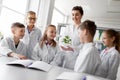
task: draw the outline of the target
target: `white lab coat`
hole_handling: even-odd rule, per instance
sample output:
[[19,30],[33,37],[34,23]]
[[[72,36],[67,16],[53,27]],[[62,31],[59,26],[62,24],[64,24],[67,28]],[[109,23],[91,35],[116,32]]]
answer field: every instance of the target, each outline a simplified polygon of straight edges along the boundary
[[27,57],[31,59],[31,57],[33,50],[35,46],[40,40],[42,35],[41,30],[36,27],[34,27],[32,31],[29,33],[27,28],[26,26],[25,33],[25,34],[23,38],[23,42],[27,45]]
[[15,45],[15,41],[14,43],[13,37],[9,37],[2,39],[2,41],[0,43],[0,53],[7,56],[8,53],[13,52],[24,55],[25,57],[26,55],[26,54],[27,50],[26,52],[27,48],[26,46],[21,40],[19,43],[16,49]]
[[119,64],[120,59],[119,61],[120,57],[120,55],[119,52],[114,48],[116,47],[113,47],[109,49],[110,50],[105,51],[106,49],[103,50],[100,55],[102,62],[97,71],[96,70],[96,75],[106,78],[113,80],[117,79],[116,78],[117,71]]
[[59,41],[60,46],[61,45],[63,45],[63,38],[68,35],[71,39],[72,43],[71,42],[72,47],[75,47],[80,45],[79,33],[77,32],[80,30],[76,29],[78,28],[73,25],[69,25],[65,27],[64,32],[63,30]]
[[77,55],[72,52],[73,51],[66,52],[62,51],[60,52],[56,55],[54,59],[51,63],[53,65],[58,66],[69,69],[73,70],[74,66],[77,56]]
[[82,45],[82,43],[80,46],[74,49],[74,51],[61,51],[56,55],[54,59],[51,63],[53,65],[59,66],[65,68],[69,69],[74,70],[75,63],[78,55],[79,53],[79,49],[81,49]]
[[120,80],[120,63],[117,71],[117,76],[116,80]]
[[61,52],[58,54],[56,56],[54,60],[54,62],[52,62],[52,64],[64,67],[65,68],[72,69],[73,70],[74,69],[74,65],[77,57],[78,56],[77,52],[78,53],[80,52],[76,49],[79,49],[80,44],[81,46],[80,42],[79,35],[77,27],[76,27],[73,25],[69,25],[65,27],[64,32],[63,30],[59,41],[59,45],[63,45],[64,47],[63,39],[65,36],[69,36],[71,39],[71,45],[70,46],[75,49],[75,50],[74,54],[72,51],[68,51],[64,52],[66,51]]
[[66,51],[64,54],[64,58],[63,65],[61,65],[65,68],[69,69],[74,70],[74,66],[78,55],[79,54],[72,51]]
[[89,74],[93,74],[94,75],[97,68],[101,62],[101,60],[98,52],[96,47],[95,47],[93,43],[85,43],[81,49],[78,56],[74,67],[74,71],[79,72],[88,73]]
[[38,60],[43,61],[47,63],[51,63],[51,60],[52,62],[55,56],[59,51],[59,49],[58,45],[55,47],[53,47],[49,45],[43,44],[43,48],[41,48],[39,42],[35,47],[33,51],[32,56],[31,58],[35,60]]

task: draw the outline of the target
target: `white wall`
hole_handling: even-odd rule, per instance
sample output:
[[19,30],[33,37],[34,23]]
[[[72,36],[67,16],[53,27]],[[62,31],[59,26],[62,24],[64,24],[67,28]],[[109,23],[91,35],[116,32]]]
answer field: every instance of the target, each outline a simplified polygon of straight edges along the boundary
[[[89,19],[95,21],[95,22],[97,25],[97,27],[101,27],[110,28],[120,29],[120,19],[116,19],[108,18],[110,19],[105,18],[101,18],[95,17],[97,18],[93,17],[87,17],[83,16],[82,21],[82,22],[87,19]],[[68,22],[66,23],[73,23],[70,15],[68,18]]]
[[120,0],[63,0],[65,1],[60,0],[56,0],[55,4],[56,8],[57,8],[68,16],[69,16],[68,19],[68,23],[72,23],[71,16],[71,11],[73,6],[79,6],[79,5],[83,7],[84,13],[84,15],[82,21],[87,20],[85,19],[90,19],[95,21],[97,25],[97,26],[102,27],[116,28],[117,30],[117,28],[120,29]]
[[42,0],[29,0],[29,4],[28,2],[29,5],[28,10],[34,11],[34,12],[38,13],[40,1]]
[[36,12],[38,17],[37,22],[37,26],[43,26],[39,28],[45,29],[44,28],[45,26],[51,23],[53,9],[55,3],[55,7],[65,14],[66,16],[66,20],[67,22],[65,23],[72,23],[71,16],[71,10],[73,6],[78,5],[82,5],[82,6],[84,9],[85,14],[84,15],[82,21],[87,20],[85,19],[90,19],[95,21],[97,25],[97,26],[102,27],[109,27],[114,28],[112,27],[119,28],[120,30],[120,9],[117,8],[120,8],[119,1],[118,2],[114,2],[114,4],[112,0],[107,0],[99,1],[93,0],[89,1],[85,0],[86,1],[82,0],[80,1],[76,0],[72,1],[74,0],[67,0],[63,1],[59,0],[30,0],[29,10],[32,10]]

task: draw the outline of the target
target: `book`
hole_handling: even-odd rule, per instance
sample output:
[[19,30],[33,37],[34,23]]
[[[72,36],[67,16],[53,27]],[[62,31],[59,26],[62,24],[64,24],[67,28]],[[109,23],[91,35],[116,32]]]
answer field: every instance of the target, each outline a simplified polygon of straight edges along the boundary
[[110,80],[108,79],[96,76],[88,75],[86,77],[87,80]]
[[61,73],[56,79],[59,80],[84,80],[84,78],[85,76],[80,74],[76,72],[65,72]]
[[7,65],[17,65],[22,66],[26,68],[28,68],[40,70],[47,72],[52,68],[52,65],[49,64],[42,61],[38,61],[28,60],[17,60],[7,63]]
[[64,72],[62,73],[55,79],[60,80],[108,80],[110,79],[101,78],[103,77],[94,76],[82,73],[72,72]]

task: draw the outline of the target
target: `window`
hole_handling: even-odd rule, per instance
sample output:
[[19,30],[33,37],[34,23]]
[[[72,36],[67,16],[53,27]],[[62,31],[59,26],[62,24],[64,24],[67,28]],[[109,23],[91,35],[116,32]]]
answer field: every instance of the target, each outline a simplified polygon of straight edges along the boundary
[[0,32],[5,36],[7,36],[11,34],[11,29],[10,31],[11,24],[15,22],[19,22],[24,23],[25,12],[26,12],[28,0],[2,0],[0,10],[1,8],[0,15],[0,23],[1,21],[0,27],[1,25]]
[[69,27],[69,24],[61,23],[59,23],[57,27],[57,36],[56,40],[59,41],[59,38],[64,35],[64,33],[66,29],[65,29],[68,25]]
[[2,4],[7,7],[14,10],[24,14],[26,10],[26,8],[27,0],[3,0]]
[[57,26],[58,26],[58,23],[64,23],[65,15],[61,13],[58,9],[54,8],[53,12],[52,21],[51,23]]

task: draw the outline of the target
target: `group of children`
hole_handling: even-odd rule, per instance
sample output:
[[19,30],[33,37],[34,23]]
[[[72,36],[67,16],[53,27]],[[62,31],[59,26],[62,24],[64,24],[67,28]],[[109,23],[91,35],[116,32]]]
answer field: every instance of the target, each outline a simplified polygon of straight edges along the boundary
[[[52,65],[60,66],[65,68],[72,69],[77,72],[81,72],[99,76],[113,80],[115,80],[117,72],[117,69],[119,65],[120,57],[119,50],[120,52],[120,44],[119,33],[112,29],[106,30],[103,33],[103,42],[106,47],[99,55],[99,53],[97,49],[94,45],[93,39],[96,31],[96,25],[93,21],[89,20],[84,20],[86,21],[82,22],[78,28],[79,34],[80,44],[81,46],[76,49],[69,46],[70,47],[66,48],[63,45],[61,48],[65,51],[62,51],[60,50],[60,45],[55,41],[56,33],[56,27],[53,25],[51,25],[47,26],[44,32],[43,36],[41,36],[41,31],[35,27],[34,22],[35,24],[36,18],[35,13],[31,11],[27,14],[27,28],[22,24],[17,22],[12,24],[11,29],[13,36],[5,38],[0,42],[0,54],[7,55],[5,56],[13,57],[21,59],[31,59],[43,61]],[[70,59],[73,58],[72,60]]]

